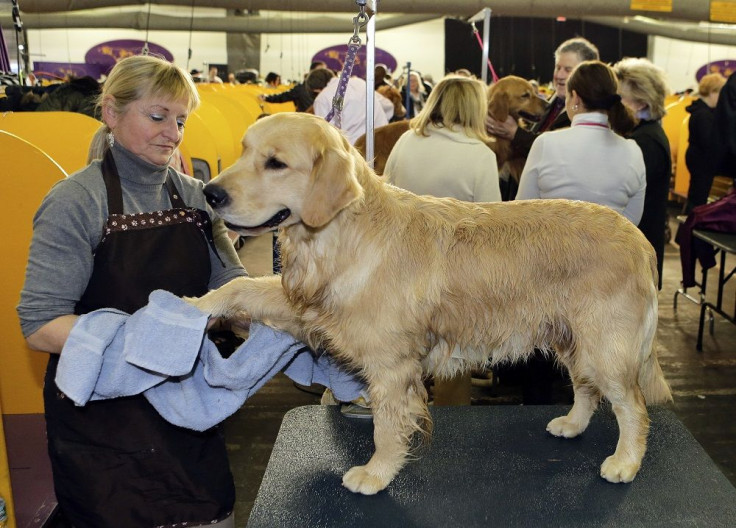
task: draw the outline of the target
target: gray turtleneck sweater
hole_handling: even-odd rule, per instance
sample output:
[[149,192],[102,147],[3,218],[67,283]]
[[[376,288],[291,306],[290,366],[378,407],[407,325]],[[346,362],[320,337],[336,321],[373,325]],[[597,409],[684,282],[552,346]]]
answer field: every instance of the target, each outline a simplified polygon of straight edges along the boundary
[[[82,170],[56,183],[44,199],[33,220],[33,234],[24,285],[17,310],[24,336],[28,336],[50,321],[60,316],[74,313],[75,305],[85,291],[93,270],[94,251],[101,240],[103,228],[108,215],[107,194],[101,171],[101,161],[97,160]],[[164,183],[168,171],[187,206],[207,211],[213,221],[213,233],[216,246],[224,267],[210,247],[211,274],[208,287],[214,289],[237,277],[246,275],[222,222],[205,202],[201,181],[180,174],[166,166],[151,165],[117,144],[113,148],[113,157],[120,176],[124,213],[150,212],[172,208]]]

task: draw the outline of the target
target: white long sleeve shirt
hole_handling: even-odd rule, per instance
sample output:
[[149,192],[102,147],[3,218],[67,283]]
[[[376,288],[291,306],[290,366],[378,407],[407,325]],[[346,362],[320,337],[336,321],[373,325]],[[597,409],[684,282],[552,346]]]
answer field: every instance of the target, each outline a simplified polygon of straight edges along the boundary
[[[351,77],[348,82],[344,98],[344,102],[341,117],[341,129],[352,145],[361,136],[366,133],[366,81],[357,77]],[[327,117],[332,107],[332,102],[337,90],[339,78],[334,76],[314,100],[314,112],[316,116]],[[384,97],[374,91],[374,127],[386,125],[391,116],[387,117],[384,105],[381,101]],[[391,103],[391,114],[393,114],[393,106]]]
[[626,217],[637,226],[642,216],[646,186],[646,172],[641,150],[633,140],[625,139],[609,129],[607,114],[592,112],[575,115],[570,128],[544,133],[535,140],[529,153],[520,181],[516,199],[561,198],[586,201],[608,206]]
[[429,195],[439,197],[448,197],[470,202],[494,202],[501,201],[497,163],[495,153],[479,139],[469,137],[461,130],[451,130],[430,125],[427,129],[428,136],[419,136],[411,129],[401,136],[389,155],[384,173],[390,183],[419,195]]

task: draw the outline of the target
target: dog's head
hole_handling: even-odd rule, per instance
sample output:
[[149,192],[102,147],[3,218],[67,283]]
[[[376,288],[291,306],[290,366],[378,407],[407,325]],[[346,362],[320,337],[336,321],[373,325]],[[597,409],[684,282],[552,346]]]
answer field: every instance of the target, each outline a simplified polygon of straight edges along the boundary
[[521,118],[537,122],[549,104],[536,94],[531,83],[521,77],[513,76],[507,76],[502,78],[490,87],[488,93],[488,114],[498,121],[505,121],[510,114],[515,120]]
[[394,106],[394,118],[400,119],[406,116],[406,109],[403,103],[403,99],[399,90],[392,86],[388,85],[379,86],[376,91],[383,96],[390,100]]
[[357,179],[357,172],[362,161],[360,156],[341,133],[322,118],[302,113],[281,113],[259,120],[248,129],[243,139],[243,153],[235,163],[206,185],[204,191],[208,202],[224,220],[229,228],[242,235],[254,235],[301,222],[312,228],[319,228],[325,225],[343,209],[362,196],[363,191]]

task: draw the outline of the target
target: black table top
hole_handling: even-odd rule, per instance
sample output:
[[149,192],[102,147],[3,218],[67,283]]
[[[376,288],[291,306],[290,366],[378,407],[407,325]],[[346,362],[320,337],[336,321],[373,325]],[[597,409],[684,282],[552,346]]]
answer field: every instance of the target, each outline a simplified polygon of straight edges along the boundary
[[693,229],[693,235],[710,244],[716,248],[724,250],[729,253],[736,253],[736,233],[727,233],[697,229]]
[[352,466],[366,463],[373,451],[372,420],[343,417],[336,406],[307,406],[294,409],[286,414],[247,527],[463,527],[481,526],[518,527],[546,526],[565,527],[673,526],[736,527],[736,490],[670,409],[655,407],[649,409],[652,422],[647,453],[637,478],[630,484],[610,484],[599,476],[600,463],[614,451],[619,432],[612,411],[604,406],[596,412],[586,432],[574,439],[555,438],[544,430],[549,419],[567,413],[567,406],[483,406],[431,408],[435,426],[433,440],[417,460],[409,462],[387,489],[373,496],[355,495],[341,485],[342,475]]

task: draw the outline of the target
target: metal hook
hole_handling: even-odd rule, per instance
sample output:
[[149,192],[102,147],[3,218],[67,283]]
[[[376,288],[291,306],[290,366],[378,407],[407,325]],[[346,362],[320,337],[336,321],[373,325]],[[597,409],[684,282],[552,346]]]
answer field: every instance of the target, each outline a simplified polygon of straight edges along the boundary
[[365,28],[369,20],[368,16],[364,10],[364,6],[361,6],[361,11],[357,16],[353,18],[354,32],[351,38],[351,42],[360,42],[360,38],[359,34],[361,29]]

